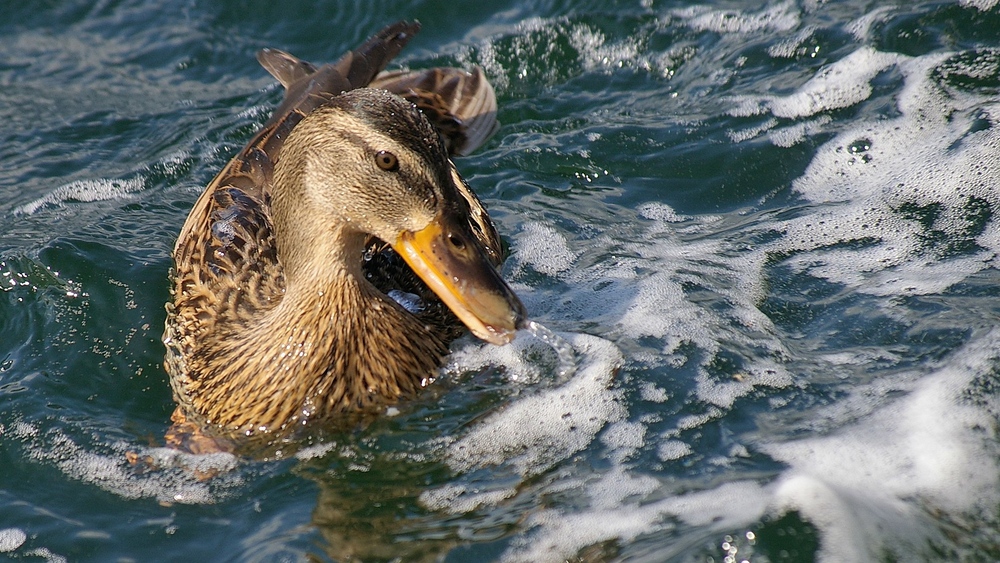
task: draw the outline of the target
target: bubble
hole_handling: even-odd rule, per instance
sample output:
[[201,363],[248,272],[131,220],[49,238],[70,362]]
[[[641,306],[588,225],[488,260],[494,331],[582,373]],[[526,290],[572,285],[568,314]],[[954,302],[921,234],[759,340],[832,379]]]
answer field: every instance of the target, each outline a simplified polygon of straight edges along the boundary
[[144,189],[145,185],[141,178],[129,178],[125,179],[103,179],[76,181],[59,187],[52,192],[31,202],[17,207],[14,211],[14,215],[30,215],[43,208],[51,205],[61,206],[70,201],[89,202],[131,198],[134,193]]
[[17,549],[26,542],[27,536],[25,532],[18,528],[8,528],[6,529],[0,529],[0,553],[8,553]]
[[119,441],[108,444],[81,445],[59,428],[41,430],[36,424],[20,421],[13,424],[11,434],[25,444],[29,458],[36,462],[53,464],[71,478],[94,485],[126,499],[152,498],[161,502],[187,504],[213,504],[226,497],[243,483],[242,475],[235,471],[239,460],[231,454],[225,453],[198,455],[187,454],[166,448],[147,448]]
[[[625,415],[619,394],[609,389],[612,376],[622,360],[620,352],[608,341],[588,335],[566,335],[580,357],[580,365],[570,380],[560,385],[522,398],[484,419],[458,440],[449,446],[446,457],[449,466],[456,472],[467,472],[477,468],[502,464],[512,466],[522,476],[536,475],[587,446],[607,423],[620,420]],[[480,351],[495,351],[481,347]],[[512,363],[502,362],[510,368]]]

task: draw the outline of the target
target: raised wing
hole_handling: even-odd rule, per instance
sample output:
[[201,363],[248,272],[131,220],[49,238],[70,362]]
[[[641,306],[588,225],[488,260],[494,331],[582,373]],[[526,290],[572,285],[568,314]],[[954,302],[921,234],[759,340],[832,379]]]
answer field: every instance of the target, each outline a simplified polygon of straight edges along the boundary
[[472,73],[460,69],[441,67],[410,72],[400,71],[381,73],[369,86],[388,90],[414,103],[441,132],[450,154],[461,156],[469,154],[478,148],[498,130],[496,95],[491,85],[479,67],[475,67]]

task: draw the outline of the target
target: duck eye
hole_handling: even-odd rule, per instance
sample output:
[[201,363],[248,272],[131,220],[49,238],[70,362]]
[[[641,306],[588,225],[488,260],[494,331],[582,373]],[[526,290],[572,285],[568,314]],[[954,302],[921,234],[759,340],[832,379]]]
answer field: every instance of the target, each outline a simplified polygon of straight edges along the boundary
[[399,165],[396,155],[388,151],[383,150],[376,153],[375,159],[377,166],[381,169],[387,171],[394,171],[398,169]]
[[454,233],[448,233],[447,238],[454,248],[459,251],[464,250],[466,245],[464,239],[460,236]]

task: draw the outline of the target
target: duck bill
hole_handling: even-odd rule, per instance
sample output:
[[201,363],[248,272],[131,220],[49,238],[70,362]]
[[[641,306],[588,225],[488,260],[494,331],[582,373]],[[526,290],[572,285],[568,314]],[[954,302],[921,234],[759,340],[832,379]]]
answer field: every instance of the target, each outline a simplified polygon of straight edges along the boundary
[[436,220],[422,230],[414,232],[404,231],[393,246],[409,266],[465,325],[479,338],[496,345],[504,345],[514,339],[515,331],[523,322],[526,315],[523,304],[501,277],[478,242],[469,235],[461,237],[464,244],[456,245],[448,237],[448,232],[455,232]]

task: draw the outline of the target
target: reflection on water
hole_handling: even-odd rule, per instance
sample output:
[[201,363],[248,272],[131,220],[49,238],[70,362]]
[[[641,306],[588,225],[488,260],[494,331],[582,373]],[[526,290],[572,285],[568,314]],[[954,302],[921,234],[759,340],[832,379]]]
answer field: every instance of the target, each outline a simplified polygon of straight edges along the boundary
[[[399,555],[405,560],[431,561],[470,541],[488,544],[506,539],[523,522],[539,486],[530,479],[544,474],[560,461],[587,446],[610,418],[620,416],[622,410],[609,386],[621,358],[610,344],[589,336],[571,335],[568,341],[550,331],[546,338],[561,346],[558,352],[535,339],[519,338],[506,348],[483,345],[466,348],[447,365],[447,378],[489,394],[510,395],[512,386],[520,400],[514,405],[504,401],[470,419],[468,408],[456,409],[452,402],[476,400],[472,397],[437,396],[435,408],[447,411],[443,419],[424,410],[403,409],[400,419],[370,426],[363,438],[347,437],[342,445],[335,440],[297,454],[302,463],[295,471],[317,483],[319,495],[313,519],[334,559],[389,560]],[[555,367],[564,368],[568,356],[577,358],[577,374],[550,380]],[[490,377],[489,364],[503,368]],[[604,400],[608,408],[595,408]],[[413,418],[424,418],[423,426]]]
[[436,561],[461,542],[461,534],[471,532],[465,524],[441,522],[417,503],[419,492],[429,481],[438,480],[444,468],[440,463],[425,463],[382,455],[362,459],[338,448],[333,454],[306,463],[295,471],[317,483],[319,493],[311,521],[323,537],[323,549],[330,558],[339,561],[387,561],[399,558],[406,561]]

